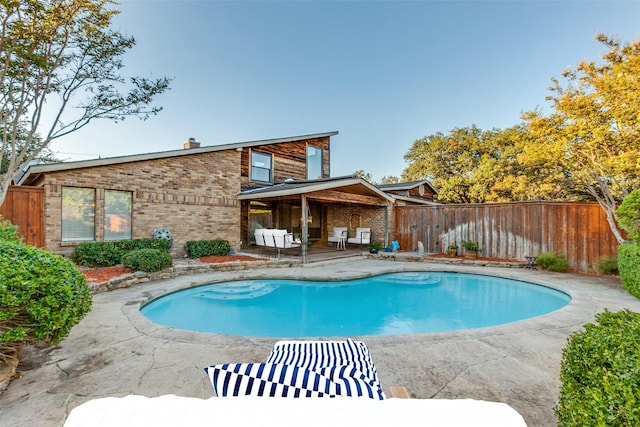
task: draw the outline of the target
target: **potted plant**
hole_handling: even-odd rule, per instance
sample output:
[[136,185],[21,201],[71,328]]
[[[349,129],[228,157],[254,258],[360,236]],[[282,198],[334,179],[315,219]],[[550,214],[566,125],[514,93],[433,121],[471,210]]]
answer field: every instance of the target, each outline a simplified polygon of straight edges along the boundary
[[384,246],[382,243],[378,242],[374,242],[369,245],[369,252],[373,254],[380,252],[378,251],[384,248]]
[[456,245],[449,245],[447,248],[447,255],[452,258],[457,256],[458,246]]
[[463,241],[463,246],[465,249],[465,257],[473,258],[477,258],[477,253],[481,251],[479,244],[477,241]]

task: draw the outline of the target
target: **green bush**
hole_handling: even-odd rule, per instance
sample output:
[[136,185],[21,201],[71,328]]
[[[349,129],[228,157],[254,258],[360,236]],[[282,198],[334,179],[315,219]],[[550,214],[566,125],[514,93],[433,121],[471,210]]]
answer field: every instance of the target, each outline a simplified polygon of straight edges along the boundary
[[598,271],[603,274],[618,274],[618,262],[616,257],[609,256],[605,256],[600,258],[598,264]]
[[640,189],[637,189],[628,194],[616,211],[615,215],[619,226],[625,230],[630,238],[636,241],[640,241]]
[[92,302],[90,289],[86,284],[85,277],[72,262],[58,255],[23,244],[0,240],[0,361],[12,354],[24,342],[31,343],[39,341],[54,344],[66,337],[72,327],[80,321],[89,310]]
[[217,239],[215,240],[208,240],[190,241],[186,242],[185,247],[186,252],[189,258],[198,258],[204,256],[220,256],[229,255],[231,248],[230,244],[227,240]]
[[101,242],[83,242],[78,245],[70,257],[77,265],[92,267],[97,267],[112,266],[121,264],[123,255],[132,251],[142,249],[155,249],[168,251],[170,245],[170,241],[165,239],[159,239],[146,238],[142,239],[124,240]]
[[0,241],[7,241],[15,243],[22,243],[22,238],[17,234],[18,227],[10,222],[9,220],[0,217]]
[[135,271],[153,272],[162,270],[172,265],[172,258],[165,250],[157,249],[139,249],[126,253],[122,258],[122,263],[125,267],[129,267]]
[[626,290],[637,298],[640,298],[640,243],[636,242],[628,242],[618,246],[618,264],[620,280]]
[[560,253],[552,252],[544,252],[537,257],[536,264],[542,268],[550,271],[559,272],[566,272],[568,269],[568,262],[565,255]]
[[590,323],[585,326],[584,331],[572,335],[563,351],[561,366],[561,388],[559,402],[555,409],[559,426],[640,426],[640,314],[626,310],[615,313],[606,310],[596,316],[597,325]]

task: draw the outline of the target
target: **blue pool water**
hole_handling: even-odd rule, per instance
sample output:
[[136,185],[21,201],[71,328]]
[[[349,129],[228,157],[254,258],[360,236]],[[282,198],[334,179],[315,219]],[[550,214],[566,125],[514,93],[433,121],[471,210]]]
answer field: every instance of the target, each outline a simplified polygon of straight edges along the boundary
[[570,298],[567,294],[548,288],[520,281],[479,275],[439,272],[391,273],[363,279],[335,282],[321,282],[274,279],[233,281],[191,288],[167,295],[152,301],[141,308],[142,313],[150,319],[162,325],[189,330],[225,334],[282,338],[409,334],[467,329],[502,324],[541,315],[558,309],[569,303]]

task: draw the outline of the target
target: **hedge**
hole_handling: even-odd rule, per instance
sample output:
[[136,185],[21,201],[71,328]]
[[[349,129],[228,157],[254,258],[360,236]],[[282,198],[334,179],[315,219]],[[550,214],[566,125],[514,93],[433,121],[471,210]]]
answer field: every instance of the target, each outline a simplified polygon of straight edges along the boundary
[[8,220],[3,218],[0,215],[0,241],[7,241],[15,243],[22,243],[22,238],[17,234],[18,227],[12,223]]
[[640,189],[636,189],[628,194],[624,199],[621,204],[615,212],[615,216],[619,226],[627,232],[630,239],[640,241]]
[[640,426],[640,314],[626,310],[615,313],[606,310],[595,317],[598,324],[587,323],[584,331],[573,334],[563,352],[561,367],[561,391],[558,405],[554,408],[557,415],[559,426]]
[[139,249],[126,253],[122,258],[122,264],[126,267],[128,267],[135,271],[153,272],[162,270],[172,265],[173,260],[166,250],[155,249]]
[[90,309],[92,301],[90,289],[86,284],[85,277],[72,262],[58,255],[24,244],[4,240],[0,240],[0,359],[4,359],[14,353],[21,343],[38,341],[54,344],[66,337],[72,327],[80,321]]
[[626,290],[637,298],[640,298],[640,242],[628,242],[618,246],[618,267],[620,280]]
[[121,264],[123,255],[134,250],[145,249],[155,249],[168,251],[171,243],[168,239],[162,239],[145,238],[141,239],[124,240],[101,242],[83,242],[78,245],[70,257],[76,264],[89,267],[103,267]]
[[190,241],[186,242],[185,247],[186,252],[189,258],[198,258],[204,256],[224,256],[229,254],[231,250],[230,242],[220,239],[215,240],[208,240]]

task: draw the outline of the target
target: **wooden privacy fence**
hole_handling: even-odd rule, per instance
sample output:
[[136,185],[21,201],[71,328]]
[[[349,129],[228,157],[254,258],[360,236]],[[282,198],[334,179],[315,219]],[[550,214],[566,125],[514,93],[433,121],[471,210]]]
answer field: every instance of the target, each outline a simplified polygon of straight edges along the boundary
[[40,187],[32,187],[10,186],[4,201],[0,207],[0,216],[9,220],[18,227],[18,234],[23,237],[25,243],[38,247],[44,247],[44,188]]
[[396,208],[395,223],[395,235],[402,250],[417,251],[419,240],[424,244],[425,252],[444,253],[449,245],[456,244],[461,247],[462,241],[469,240],[479,241],[482,251],[479,256],[524,261],[526,256],[536,256],[543,252],[558,252],[566,255],[570,268],[582,271],[597,271],[600,258],[607,256],[615,256],[618,244],[598,203],[515,202],[511,203],[423,206],[401,206]]

